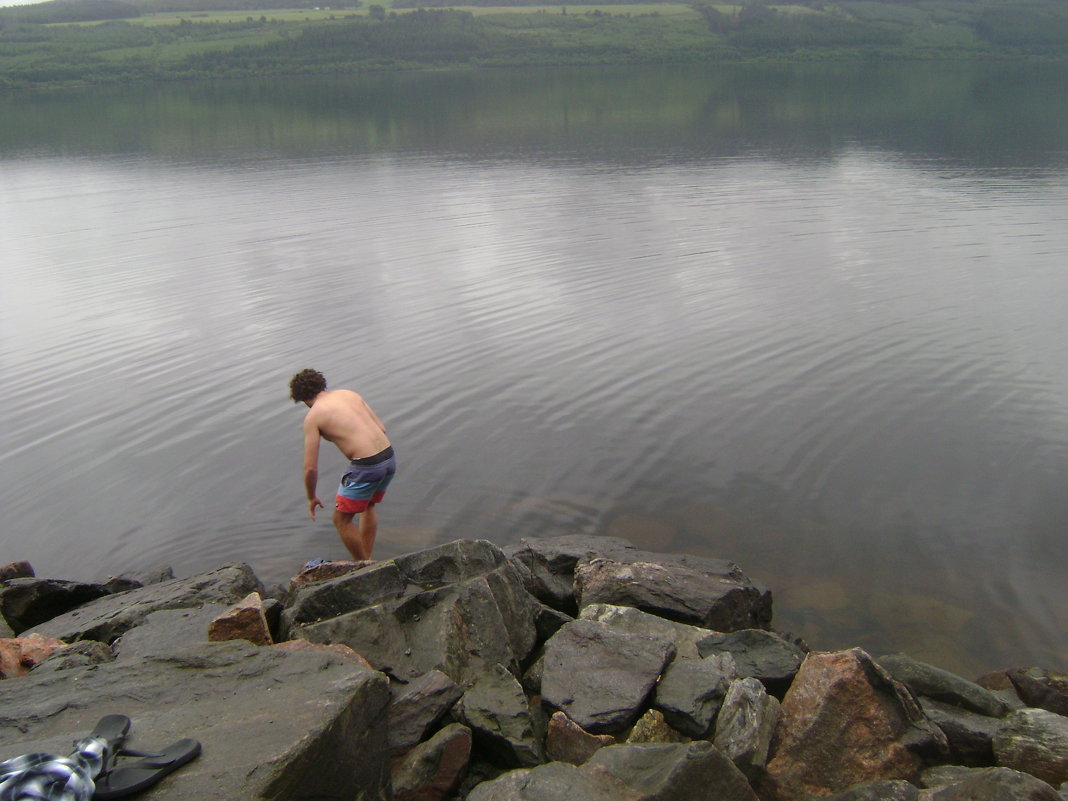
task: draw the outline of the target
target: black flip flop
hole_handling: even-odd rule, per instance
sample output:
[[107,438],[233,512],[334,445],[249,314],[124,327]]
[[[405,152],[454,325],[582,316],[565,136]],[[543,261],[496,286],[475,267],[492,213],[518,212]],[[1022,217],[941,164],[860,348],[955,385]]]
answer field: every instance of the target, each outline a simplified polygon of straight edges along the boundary
[[93,738],[104,739],[107,743],[108,750],[105,756],[103,765],[100,773],[106,772],[114,762],[131,727],[131,721],[129,717],[119,714],[111,714],[100,719],[89,736]]
[[170,773],[197,757],[201,751],[201,745],[198,741],[190,739],[181,739],[156,754],[150,754],[141,759],[117,765],[95,780],[94,800],[118,799],[137,793],[153,785]]

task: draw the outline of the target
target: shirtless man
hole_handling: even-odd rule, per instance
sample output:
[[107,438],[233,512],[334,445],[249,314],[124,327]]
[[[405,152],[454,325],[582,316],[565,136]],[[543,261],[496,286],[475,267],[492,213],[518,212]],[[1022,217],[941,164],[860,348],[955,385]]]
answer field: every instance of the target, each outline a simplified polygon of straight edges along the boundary
[[[325,378],[317,370],[305,369],[292,377],[289,391],[294,402],[302,402],[311,409],[304,419],[304,481],[311,519],[315,521],[316,509],[325,507],[317,494],[320,437],[334,443],[350,462],[337,490],[333,520],[342,541],[355,560],[370,560],[377,531],[376,504],[382,501],[396,470],[394,454],[383,423],[359,394],[345,389],[328,391]],[[352,519],[356,514],[360,516],[358,530]]]

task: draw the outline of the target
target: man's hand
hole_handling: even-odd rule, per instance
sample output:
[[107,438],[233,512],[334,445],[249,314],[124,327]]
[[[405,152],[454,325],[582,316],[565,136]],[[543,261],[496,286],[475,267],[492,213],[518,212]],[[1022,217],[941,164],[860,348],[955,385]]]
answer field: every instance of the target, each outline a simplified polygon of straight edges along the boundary
[[309,510],[310,516],[313,521],[316,519],[316,508],[325,508],[324,505],[317,496],[309,501]]

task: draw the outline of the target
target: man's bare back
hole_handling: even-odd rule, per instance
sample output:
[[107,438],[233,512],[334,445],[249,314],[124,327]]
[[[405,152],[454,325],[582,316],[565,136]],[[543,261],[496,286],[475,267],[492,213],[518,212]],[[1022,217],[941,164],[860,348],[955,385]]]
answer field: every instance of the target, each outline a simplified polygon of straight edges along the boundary
[[321,437],[335,444],[347,459],[365,458],[376,454],[391,445],[385,431],[385,426],[362,397],[354,391],[342,389],[322,392],[313,402],[304,422],[305,437]]

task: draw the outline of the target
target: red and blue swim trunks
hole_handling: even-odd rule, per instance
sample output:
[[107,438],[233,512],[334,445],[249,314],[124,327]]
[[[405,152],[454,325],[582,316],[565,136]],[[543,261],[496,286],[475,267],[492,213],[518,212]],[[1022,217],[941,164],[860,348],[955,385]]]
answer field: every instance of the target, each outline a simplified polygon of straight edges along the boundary
[[392,446],[372,456],[353,459],[341,479],[335,498],[335,508],[342,513],[359,514],[365,511],[370,503],[378,503],[382,501],[396,471],[395,455]]

